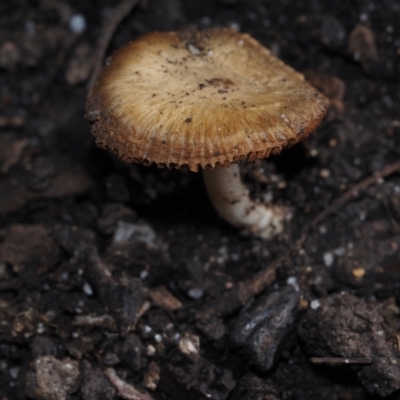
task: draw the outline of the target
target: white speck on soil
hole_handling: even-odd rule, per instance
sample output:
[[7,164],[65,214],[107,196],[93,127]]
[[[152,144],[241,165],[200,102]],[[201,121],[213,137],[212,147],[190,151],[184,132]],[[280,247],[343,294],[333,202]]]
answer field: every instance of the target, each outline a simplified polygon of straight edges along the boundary
[[12,379],[17,379],[20,371],[20,368],[16,367],[14,367],[9,369],[9,373]]
[[82,34],[86,29],[86,20],[83,14],[74,14],[69,21],[69,29],[74,33],[78,34]]
[[334,254],[331,252],[325,252],[323,256],[324,263],[326,267],[331,267],[333,265],[334,259]]
[[296,291],[299,291],[300,290],[299,286],[297,282],[297,278],[295,277],[290,277],[287,279],[287,283],[293,287]]
[[156,247],[156,243],[157,236],[155,232],[150,225],[143,223],[134,224],[123,222],[125,221],[119,221],[113,237],[113,242],[118,243],[126,241],[134,237],[137,240],[151,246]]
[[189,297],[190,297],[196,300],[200,299],[203,295],[204,294],[203,289],[199,288],[190,288],[188,292]]
[[90,284],[89,283],[85,283],[83,286],[83,290],[86,295],[91,296],[93,295],[93,290]]
[[320,306],[321,305],[319,300],[312,300],[310,304],[311,309],[315,310],[319,308]]

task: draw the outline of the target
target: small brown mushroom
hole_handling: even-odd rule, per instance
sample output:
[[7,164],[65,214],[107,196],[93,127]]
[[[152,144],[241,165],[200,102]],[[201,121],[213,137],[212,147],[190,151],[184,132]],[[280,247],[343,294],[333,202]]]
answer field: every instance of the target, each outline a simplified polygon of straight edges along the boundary
[[305,81],[304,77],[285,64],[250,36],[231,29],[210,29],[202,31],[176,32],[156,32],[143,36],[118,50],[102,70],[88,96],[86,117],[91,123],[91,128],[97,144],[114,152],[124,161],[148,164],[156,164],[160,167],[177,168],[184,166],[195,172],[202,168],[206,187],[213,204],[221,216],[231,224],[246,229],[263,238],[269,238],[282,231],[287,208],[256,203],[250,199],[248,191],[241,182],[238,162],[244,159],[264,158],[304,139],[316,128],[325,113],[328,103],[325,97]]

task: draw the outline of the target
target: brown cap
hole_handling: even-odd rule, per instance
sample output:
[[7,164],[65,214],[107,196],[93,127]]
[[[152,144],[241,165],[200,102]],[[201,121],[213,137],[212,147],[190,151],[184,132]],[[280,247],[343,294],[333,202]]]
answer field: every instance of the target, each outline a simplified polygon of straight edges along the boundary
[[303,76],[285,64],[250,36],[231,29],[211,29],[194,32],[154,32],[132,42],[117,51],[102,70],[88,96],[86,117],[92,124],[92,132],[99,146],[113,151],[126,161],[178,168],[185,165],[193,171],[218,164],[226,166],[245,158],[250,160],[267,157],[271,154],[279,154],[282,148],[292,145],[303,139],[316,128],[325,113],[328,102],[324,96],[306,82]]

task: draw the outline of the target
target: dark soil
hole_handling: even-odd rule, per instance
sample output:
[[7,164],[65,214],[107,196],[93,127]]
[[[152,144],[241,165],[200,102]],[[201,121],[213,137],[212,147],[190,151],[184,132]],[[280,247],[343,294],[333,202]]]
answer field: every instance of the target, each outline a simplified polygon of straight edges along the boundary
[[84,114],[85,97],[96,59],[96,46],[117,4],[113,1],[8,0],[0,2],[0,399],[218,399],[238,400],[311,399],[371,400],[379,397],[400,400],[400,179],[398,162],[400,151],[400,1],[358,1],[170,0],[147,0],[136,6],[116,28],[106,54],[140,35],[151,31],[230,26],[252,35],[299,72],[331,99],[331,106],[321,126],[307,140],[276,157],[243,166],[244,178],[255,197],[292,207],[293,217],[282,236],[268,242],[244,235],[220,220],[208,201],[200,174],[123,164],[108,153],[95,148]]

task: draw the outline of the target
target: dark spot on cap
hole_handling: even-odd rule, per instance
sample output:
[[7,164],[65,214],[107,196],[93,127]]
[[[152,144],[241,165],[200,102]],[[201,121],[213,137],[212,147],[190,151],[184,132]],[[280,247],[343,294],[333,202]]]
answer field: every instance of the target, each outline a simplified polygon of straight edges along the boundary
[[205,81],[210,85],[216,87],[222,87],[226,88],[234,84],[235,83],[228,79],[214,78],[213,79],[207,80]]
[[192,118],[188,117],[190,118],[186,118],[185,121],[187,123],[191,123],[192,122]]

